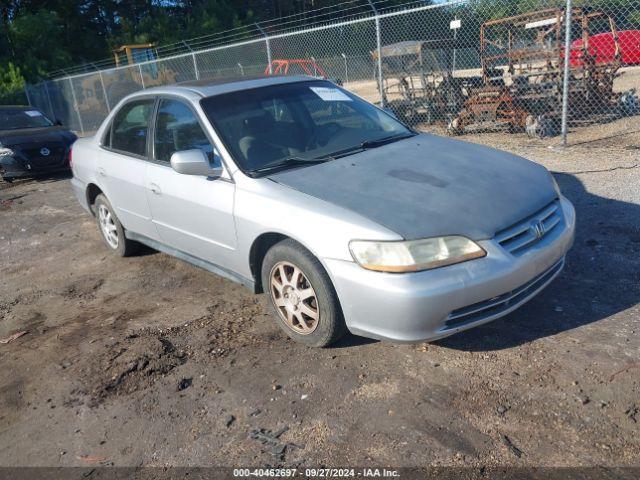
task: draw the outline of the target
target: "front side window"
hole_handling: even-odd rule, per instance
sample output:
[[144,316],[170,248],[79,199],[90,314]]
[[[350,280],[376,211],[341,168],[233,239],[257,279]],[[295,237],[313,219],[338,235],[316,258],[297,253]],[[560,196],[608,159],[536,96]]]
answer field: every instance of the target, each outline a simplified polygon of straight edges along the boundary
[[207,116],[243,171],[251,173],[262,172],[273,167],[298,164],[308,161],[317,161],[371,146],[372,142],[393,141],[413,135],[412,131],[378,108],[327,81],[319,80],[268,86],[216,95],[202,100],[201,104]]
[[156,118],[154,145],[155,149],[155,159],[164,162],[169,162],[173,153],[193,149],[200,149],[206,154],[212,165],[217,166],[214,157],[214,149],[199,123],[195,114],[187,105],[180,101],[171,99],[161,99]]
[[[120,151],[138,156],[146,156],[146,150],[149,119],[153,110],[154,103],[153,99],[139,100],[133,101],[123,106],[116,114],[112,124],[110,138],[105,139],[105,145],[114,149]],[[109,140],[110,145],[106,143],[107,139]]]

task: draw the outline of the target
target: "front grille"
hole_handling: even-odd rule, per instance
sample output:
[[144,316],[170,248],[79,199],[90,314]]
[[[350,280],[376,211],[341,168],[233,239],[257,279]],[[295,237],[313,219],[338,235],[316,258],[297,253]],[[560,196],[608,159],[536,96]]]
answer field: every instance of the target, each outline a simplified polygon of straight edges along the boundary
[[510,253],[516,256],[522,255],[526,251],[544,238],[558,226],[563,224],[563,219],[562,212],[559,201],[555,200],[534,214],[512,226],[498,233],[495,238],[498,243]]
[[544,272],[528,282],[514,290],[480,302],[452,311],[445,322],[446,327],[452,328],[475,322],[503,312],[507,310],[511,307],[518,304],[542,287],[554,277],[563,268],[564,262],[564,258]]
[[[32,168],[45,168],[59,165],[64,161],[64,157],[66,150],[65,146],[57,144],[43,144],[39,145],[35,145],[19,149]],[[42,155],[41,150],[46,147],[50,152],[49,155]]]

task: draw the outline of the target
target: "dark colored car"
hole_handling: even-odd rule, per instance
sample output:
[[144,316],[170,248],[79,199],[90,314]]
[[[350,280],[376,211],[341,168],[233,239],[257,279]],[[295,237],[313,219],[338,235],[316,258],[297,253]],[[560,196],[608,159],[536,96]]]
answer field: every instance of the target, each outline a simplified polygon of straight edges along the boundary
[[77,137],[72,133],[64,129],[59,122],[52,122],[40,111],[35,108],[26,106],[0,106],[0,174],[5,182],[9,182],[18,177],[32,177],[43,174],[69,170],[70,148]]

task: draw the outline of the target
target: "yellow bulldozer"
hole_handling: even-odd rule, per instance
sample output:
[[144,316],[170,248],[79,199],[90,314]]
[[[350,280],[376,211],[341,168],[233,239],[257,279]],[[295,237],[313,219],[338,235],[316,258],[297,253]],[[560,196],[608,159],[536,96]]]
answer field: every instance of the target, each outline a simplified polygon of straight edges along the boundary
[[106,117],[109,110],[113,107],[125,96],[135,91],[145,88],[176,83],[178,75],[174,70],[167,68],[160,62],[155,62],[156,58],[155,44],[151,43],[123,45],[112,50],[115,66],[114,68],[94,73],[81,81],[80,90],[75,86],[79,113],[90,123],[99,122]]
[[155,60],[156,56],[154,52],[155,44],[151,43],[147,43],[143,44],[131,44],[123,45],[112,50],[116,67],[131,65],[142,62]]

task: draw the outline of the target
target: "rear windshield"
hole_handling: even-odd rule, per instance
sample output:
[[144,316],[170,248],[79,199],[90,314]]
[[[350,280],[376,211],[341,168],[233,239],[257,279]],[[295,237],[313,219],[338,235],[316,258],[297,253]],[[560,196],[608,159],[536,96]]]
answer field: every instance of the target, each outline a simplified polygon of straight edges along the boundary
[[52,126],[53,124],[49,119],[45,117],[43,113],[35,109],[28,110],[18,109],[0,109],[0,130],[12,130],[19,129],[38,128]]

